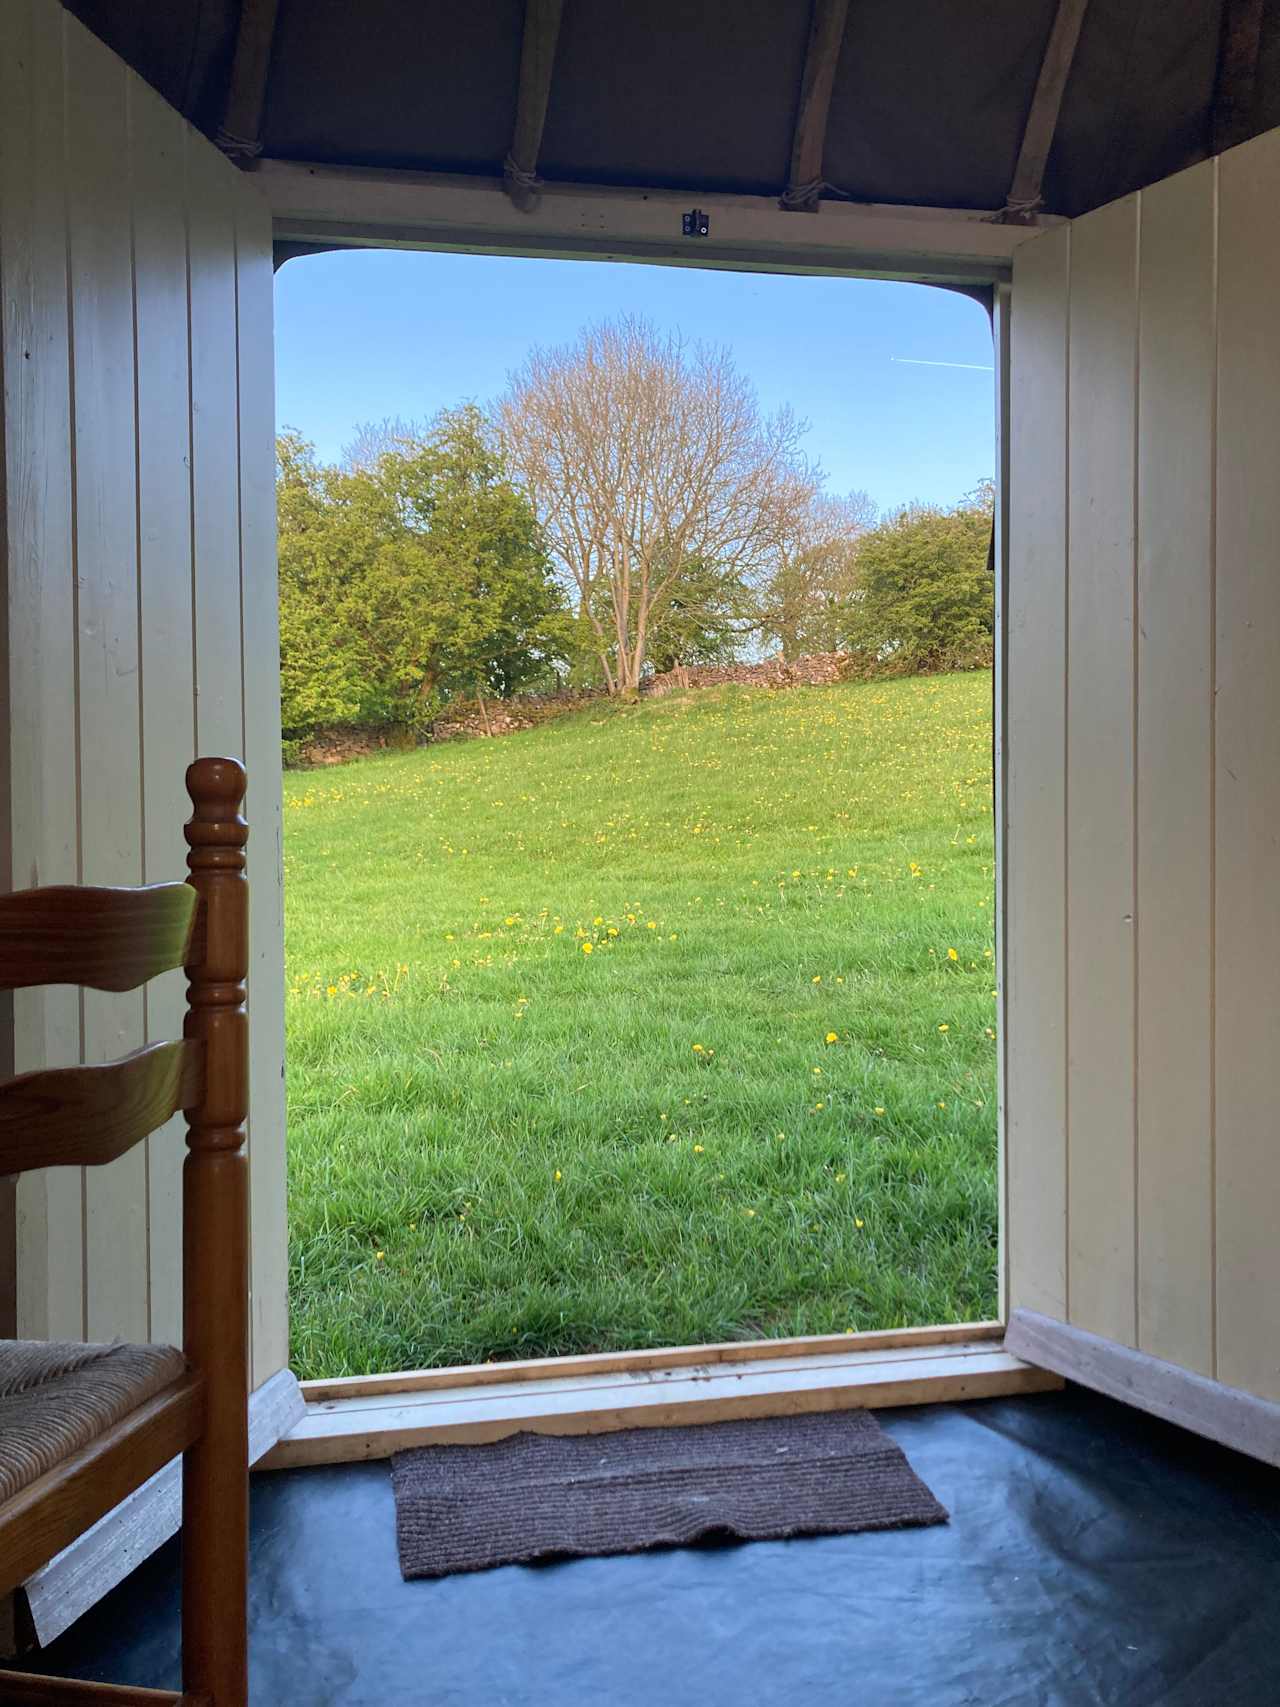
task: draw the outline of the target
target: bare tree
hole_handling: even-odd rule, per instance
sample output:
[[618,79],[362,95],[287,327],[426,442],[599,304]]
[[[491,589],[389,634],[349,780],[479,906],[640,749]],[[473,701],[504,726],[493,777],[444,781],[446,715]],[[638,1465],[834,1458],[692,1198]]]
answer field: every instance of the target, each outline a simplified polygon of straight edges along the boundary
[[548,548],[576,594],[579,617],[589,630],[610,693],[633,692],[639,687],[651,643],[692,571],[713,570],[738,582],[757,580],[770,568],[788,492],[804,483],[799,443],[803,429],[788,410],[764,418],[753,389],[724,349],[686,345],[678,335],[663,335],[641,318],[626,318],[586,329],[572,346],[534,350],[512,379],[496,413],[510,467],[528,492],[544,530]]
[[428,422],[386,416],[380,422],[365,422],[357,424],[352,438],[342,449],[341,465],[348,472],[371,471],[384,454],[395,452],[402,453],[423,443],[430,430]]
[[760,630],[776,640],[787,658],[813,651],[839,650],[848,628],[848,614],[858,592],[858,551],[860,539],[876,524],[876,507],[865,492],[855,491],[843,496],[830,495],[811,482],[807,489],[793,492],[779,514],[773,565],[759,592]]

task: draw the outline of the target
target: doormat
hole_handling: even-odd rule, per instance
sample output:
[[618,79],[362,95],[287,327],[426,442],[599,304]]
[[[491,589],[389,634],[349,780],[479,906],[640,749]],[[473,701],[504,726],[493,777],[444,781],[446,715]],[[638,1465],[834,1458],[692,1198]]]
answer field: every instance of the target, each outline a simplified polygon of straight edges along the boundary
[[552,1558],[630,1553],[713,1538],[756,1540],[939,1524],[949,1515],[912,1470],[904,1455],[867,1410],[848,1411],[566,1437],[521,1433],[491,1444],[430,1446],[400,1452],[391,1461],[399,1556],[405,1579],[427,1578]]

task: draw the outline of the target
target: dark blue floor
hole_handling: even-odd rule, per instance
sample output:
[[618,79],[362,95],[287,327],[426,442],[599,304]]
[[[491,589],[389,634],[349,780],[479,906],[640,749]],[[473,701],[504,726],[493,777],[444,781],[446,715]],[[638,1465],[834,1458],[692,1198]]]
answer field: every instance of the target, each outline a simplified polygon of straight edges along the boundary
[[[425,1702],[445,1707],[539,1707],[602,1703],[614,1707],[891,1707],[898,1703],[975,1707],[1280,1707],[1280,1473],[1075,1389],[1056,1395],[879,1414],[953,1518],[947,1527],[674,1551],[497,1570],[439,1581],[402,1582],[397,1566],[388,1466],[378,1464],[258,1476],[253,1483],[252,1658],[253,1702],[292,1707]],[[177,1543],[165,1548],[43,1656],[49,1671],[166,1687],[178,1685]]]

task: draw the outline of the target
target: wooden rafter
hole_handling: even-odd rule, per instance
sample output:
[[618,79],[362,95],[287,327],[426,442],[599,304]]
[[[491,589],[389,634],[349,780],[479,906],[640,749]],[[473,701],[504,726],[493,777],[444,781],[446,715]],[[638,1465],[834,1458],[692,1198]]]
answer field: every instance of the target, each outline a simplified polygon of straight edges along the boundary
[[1008,223],[1024,222],[1033,218],[1041,206],[1044,176],[1088,0],[1059,0],[1023,133],[1017,162],[1001,219]]
[[1216,155],[1248,138],[1251,129],[1264,0],[1224,0],[1220,48],[1211,119],[1211,154]]
[[809,36],[794,129],[788,186],[779,203],[787,211],[817,213],[823,185],[823,162],[830,105],[850,0],[813,0]]
[[503,185],[516,208],[529,213],[538,203],[537,163],[542,141],[564,0],[526,0],[513,141],[504,164]]
[[262,116],[279,0],[242,0],[234,57],[221,120],[216,139],[218,147],[233,160],[250,162],[262,152]]

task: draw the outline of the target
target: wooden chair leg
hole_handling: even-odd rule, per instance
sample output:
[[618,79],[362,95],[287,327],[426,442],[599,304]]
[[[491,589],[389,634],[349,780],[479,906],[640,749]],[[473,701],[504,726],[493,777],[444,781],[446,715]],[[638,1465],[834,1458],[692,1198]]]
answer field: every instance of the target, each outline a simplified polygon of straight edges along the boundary
[[186,828],[191,881],[203,903],[189,974],[186,1037],[201,1040],[205,1049],[203,1097],[186,1111],[189,1153],[184,1166],[184,1345],[189,1362],[205,1376],[207,1409],[203,1434],[183,1458],[183,1685],[189,1695],[207,1698],[214,1707],[247,1707],[248,1457],[248,1220],[247,1165],[244,1149],[247,1090],[247,1026],[244,982],[247,970],[247,919],[244,847],[248,829],[238,811],[246,779],[237,761],[197,760],[186,778],[195,811]]
[[190,1156],[185,1166],[184,1209],[188,1227],[201,1228],[201,1244],[185,1267],[187,1352],[207,1373],[205,1431],[183,1457],[182,1638],[183,1688],[190,1695],[208,1698],[214,1707],[245,1707],[247,1697],[248,1464],[245,1285],[227,1285],[222,1277],[247,1273],[246,1159],[241,1151],[205,1157]]

